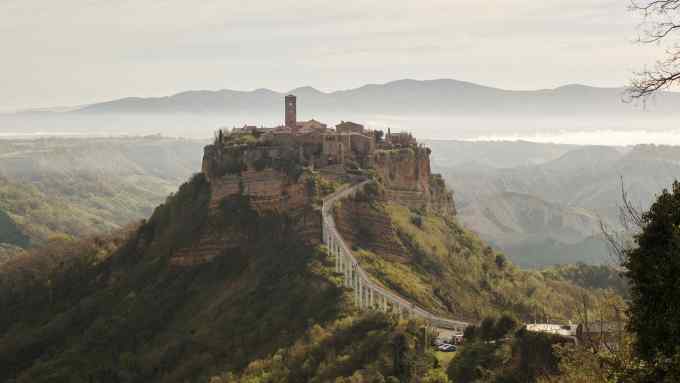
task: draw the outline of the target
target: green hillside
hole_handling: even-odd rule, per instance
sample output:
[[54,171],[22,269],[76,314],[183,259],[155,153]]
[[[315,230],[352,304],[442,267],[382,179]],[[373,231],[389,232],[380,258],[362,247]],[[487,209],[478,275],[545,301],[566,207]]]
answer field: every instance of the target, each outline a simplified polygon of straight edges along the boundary
[[[316,377],[318,381],[360,373],[405,376],[434,367],[435,359],[417,352],[418,330],[381,315],[358,315],[350,305],[350,295],[341,288],[339,278],[331,273],[333,263],[322,249],[308,246],[292,229],[294,222],[286,215],[258,216],[245,201],[235,201],[221,214],[207,216],[208,186],[201,175],[197,175],[164,204],[158,207],[147,222],[127,233],[83,241],[54,240],[45,248],[0,266],[0,358],[0,381],[16,378],[16,382],[162,382],[204,381],[227,371],[256,374],[252,362],[261,358],[264,366],[276,366],[276,356],[285,354],[291,382],[299,381],[295,376]],[[197,232],[206,224],[228,231],[247,233],[249,238],[211,263],[187,268],[171,267],[168,259],[173,250],[197,241]],[[310,355],[318,355],[318,359],[310,360]]]
[[4,211],[0,209],[0,243],[12,245],[19,247],[24,247],[29,246],[30,240],[21,230],[16,224],[12,218]]
[[[526,320],[532,319],[537,315],[564,320],[576,319],[576,310],[585,294],[594,302],[600,302],[608,293],[606,284],[594,288],[581,287],[573,283],[565,275],[521,270],[481,241],[478,237],[461,226],[454,217],[441,215],[436,213],[411,210],[401,205],[374,201],[364,202],[360,196],[352,203],[361,205],[360,209],[368,209],[375,215],[384,217],[394,229],[394,237],[390,240],[400,244],[407,251],[407,256],[397,260],[382,254],[369,232],[355,247],[357,258],[364,268],[381,283],[425,308],[460,319],[478,321],[487,316],[497,316],[505,312],[510,312]],[[385,236],[380,236],[379,241],[386,241]]]
[[[180,185],[200,165],[200,151],[203,143],[197,141],[168,139],[160,137],[140,137],[134,138],[7,140],[0,141],[0,208],[35,245],[45,244],[51,237],[67,236],[80,237],[103,233],[119,228],[133,221],[148,217],[156,206]],[[2,237],[7,226],[7,217],[0,216],[0,242],[6,242]],[[28,243],[19,240],[21,248]]]
[[[227,200],[218,211],[209,211],[210,187],[200,173],[156,209],[148,221],[115,234],[76,241],[66,238],[51,239],[47,245],[0,266],[0,381],[33,382],[295,382],[314,381],[441,382],[446,373],[426,346],[426,335],[416,322],[403,322],[380,313],[357,313],[351,304],[351,292],[344,289],[323,246],[311,246],[298,231],[295,215],[257,213],[246,198]],[[449,218],[415,212],[398,205],[382,205],[375,200],[366,203],[387,212],[412,259],[411,263],[388,262],[366,251],[357,251],[370,273],[397,292],[433,310],[473,320],[483,315],[508,311],[525,317],[537,309],[556,316],[569,316],[576,294],[587,294],[597,302],[599,294],[562,281],[551,281],[536,272],[521,272]],[[197,244],[206,226],[217,232],[234,233],[238,241],[223,249],[223,255],[207,263],[178,267],[169,262],[174,251]]]

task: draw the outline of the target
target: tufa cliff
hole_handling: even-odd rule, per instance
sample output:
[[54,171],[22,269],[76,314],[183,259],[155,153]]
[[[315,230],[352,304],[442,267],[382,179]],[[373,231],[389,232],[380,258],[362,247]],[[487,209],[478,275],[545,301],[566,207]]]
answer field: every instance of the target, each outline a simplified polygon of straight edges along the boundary
[[[200,240],[174,252],[172,263],[181,266],[189,266],[207,262],[240,246],[241,241],[223,230],[216,230],[210,223],[216,215],[233,214],[227,211],[238,203],[245,203],[259,214],[281,214],[286,216],[304,240],[313,245],[320,243],[320,199],[342,183],[350,183],[366,177],[375,177],[385,192],[381,198],[414,209],[449,214],[455,214],[452,192],[448,191],[440,176],[431,174],[430,167],[430,149],[415,144],[397,148],[374,150],[368,162],[373,164],[371,169],[359,169],[356,163],[336,164],[315,168],[310,158],[309,142],[288,142],[284,145],[275,145],[254,135],[233,134],[217,140],[211,145],[205,146],[202,167],[202,172],[209,186],[209,199],[206,225],[202,225]],[[380,217],[365,217],[362,223],[373,222],[374,237],[383,237],[379,231],[390,231],[389,222],[380,222]],[[405,249],[393,244],[384,243],[386,253],[399,257]],[[339,221],[347,225],[362,226],[348,218]],[[349,216],[362,217],[358,212],[348,211]]]
[[374,155],[374,167],[385,189],[387,200],[415,209],[431,210],[444,214],[455,214],[455,207],[452,192],[447,188],[440,174],[431,174],[430,165],[430,148],[415,145],[410,147],[386,150],[377,150]]

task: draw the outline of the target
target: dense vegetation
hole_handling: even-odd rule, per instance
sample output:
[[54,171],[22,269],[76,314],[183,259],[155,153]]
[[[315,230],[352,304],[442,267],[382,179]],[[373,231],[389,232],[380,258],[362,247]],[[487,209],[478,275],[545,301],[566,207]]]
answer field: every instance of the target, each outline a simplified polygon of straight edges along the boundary
[[530,332],[520,328],[518,322],[507,316],[502,316],[496,319],[489,317],[484,319],[478,328],[469,328],[466,332],[466,343],[452,361],[447,370],[448,375],[451,381],[459,383],[482,382],[496,382],[515,383],[533,382],[540,377],[556,373],[558,369],[559,358],[552,352],[554,346],[569,342],[563,338],[547,334]]
[[[342,289],[334,282],[324,253],[297,241],[287,217],[275,216],[233,221],[229,209],[207,220],[208,186],[199,174],[155,211],[149,221],[134,229],[120,245],[114,240],[95,240],[86,246],[80,241],[71,241],[63,246],[52,246],[8,263],[0,269],[0,301],[3,308],[0,316],[0,382],[16,376],[19,382],[64,381],[182,381],[209,377],[210,371],[236,370],[246,367],[249,362],[292,344],[314,324],[322,325],[339,317],[344,305]],[[250,238],[211,263],[186,269],[171,266],[167,261],[174,250],[197,240],[196,233],[202,224],[221,225],[222,229],[247,232]],[[243,210],[237,217],[250,210],[246,202],[233,207]],[[55,260],[42,267],[46,259]]]
[[623,271],[607,265],[588,265],[581,262],[576,264],[555,266],[542,270],[542,274],[548,279],[563,280],[567,280],[578,286],[590,289],[611,289],[619,295],[625,297],[629,297],[629,287]]
[[[578,345],[557,346],[546,353],[556,358],[552,368],[529,380],[544,383],[577,383],[584,382],[607,383],[611,382],[642,383],[668,383],[680,381],[680,349],[678,345],[680,338],[678,327],[680,320],[678,285],[677,275],[680,271],[680,236],[678,229],[680,222],[680,183],[674,182],[672,191],[663,190],[649,210],[641,214],[629,207],[625,212],[627,219],[641,230],[635,237],[635,246],[629,247],[622,243],[612,242],[613,247],[622,259],[626,277],[630,287],[630,300],[626,308],[610,302],[600,307],[602,321],[589,324],[596,332],[589,332],[592,336],[583,337]],[[504,362],[497,360],[489,364],[490,370],[495,374],[503,370]],[[627,321],[628,327],[610,325],[612,317]],[[480,360],[464,362],[461,357],[457,360],[467,366]],[[624,319],[620,317],[624,309],[627,315]],[[589,280],[581,274],[578,279]],[[499,381],[492,379],[482,379],[481,381]],[[463,354],[469,349],[466,344]]]
[[641,218],[644,229],[636,238],[637,247],[627,251],[624,265],[631,282],[630,328],[638,335],[635,346],[637,352],[645,361],[660,356],[670,356],[677,352],[680,341],[680,280],[678,276],[680,272],[680,183],[676,181],[671,192],[664,190],[651,207]]
[[[0,381],[35,382],[168,382],[202,381],[291,382],[308,381],[389,382],[406,381],[440,382],[447,377],[426,345],[420,325],[376,313],[359,314],[354,310],[323,248],[310,247],[296,235],[289,215],[261,215],[251,209],[247,198],[225,200],[218,211],[208,214],[209,186],[200,173],[155,210],[149,221],[112,235],[93,237],[86,240],[52,239],[48,245],[0,266],[0,370]],[[210,263],[187,268],[172,266],[168,260],[175,250],[193,244],[204,225],[242,234],[244,240]]]
[[[0,212],[0,242],[26,247],[29,243],[20,237],[27,237],[33,244],[44,245],[50,238],[67,236],[80,238],[117,229],[133,221],[148,217],[155,207],[196,169],[199,163],[201,143],[196,141],[165,139],[158,137],[122,139],[53,139],[4,141],[0,143]],[[14,224],[19,234],[8,225],[4,212]]]
[[426,343],[426,336],[416,322],[400,322],[379,312],[349,316],[331,323],[324,327],[315,325],[299,340],[289,348],[279,350],[271,357],[250,363],[246,370],[241,374],[223,373],[212,378],[210,383],[255,382],[357,382],[393,383],[400,382],[442,383],[447,382],[446,375]]
[[0,210],[0,243],[3,243],[20,247],[24,247],[28,246],[30,242],[30,238],[24,234],[11,217],[4,211]]
[[[203,175],[197,174],[155,210],[148,220],[111,234],[78,240],[62,235],[50,235],[45,247],[31,250],[0,266],[0,381],[35,382],[182,382],[187,381],[242,382],[448,382],[448,375],[427,346],[427,336],[417,322],[406,322],[378,313],[355,312],[323,248],[311,246],[298,234],[295,215],[256,212],[245,197],[224,199],[217,210],[209,211],[210,187]],[[485,316],[511,312],[523,319],[537,313],[569,319],[584,296],[595,306],[607,295],[602,291],[572,284],[579,273],[566,273],[556,281],[542,272],[522,272],[463,228],[453,218],[379,202],[381,188],[369,188],[357,198],[388,216],[410,257],[408,263],[389,262],[362,246],[356,253],[369,272],[388,287],[430,309],[473,321]],[[211,232],[228,233],[233,240],[211,263],[182,267],[169,262],[175,252],[198,244],[207,227]],[[306,186],[319,196],[332,192],[338,186],[317,176],[308,178]],[[488,334],[509,334],[517,324],[499,321]],[[480,326],[479,347],[487,347],[487,327]],[[521,351],[533,348],[532,343],[519,343]]]
[[433,212],[413,211],[401,205],[370,202],[362,202],[368,208],[377,210],[388,217],[396,231],[398,239],[408,251],[409,256],[405,262],[394,262],[373,252],[370,235],[361,235],[365,240],[357,245],[357,257],[368,272],[380,282],[402,295],[416,302],[423,307],[462,319],[477,321],[486,316],[496,316],[509,311],[526,320],[548,317],[554,320],[577,320],[577,311],[585,295],[594,307],[612,293],[607,286],[579,286],[566,274],[519,270],[501,254],[494,251],[473,234],[459,225],[453,217],[439,215]]

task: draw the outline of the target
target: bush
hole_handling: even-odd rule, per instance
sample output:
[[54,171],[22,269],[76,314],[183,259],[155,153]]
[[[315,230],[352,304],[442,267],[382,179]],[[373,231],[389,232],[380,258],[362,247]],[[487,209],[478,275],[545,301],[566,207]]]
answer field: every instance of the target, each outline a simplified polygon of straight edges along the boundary
[[505,256],[502,254],[498,254],[495,258],[495,262],[496,266],[500,269],[504,269],[504,266],[505,268],[507,262]]
[[502,339],[508,335],[514,330],[518,328],[520,324],[518,320],[513,316],[509,314],[504,314],[496,321],[494,331],[494,339]]

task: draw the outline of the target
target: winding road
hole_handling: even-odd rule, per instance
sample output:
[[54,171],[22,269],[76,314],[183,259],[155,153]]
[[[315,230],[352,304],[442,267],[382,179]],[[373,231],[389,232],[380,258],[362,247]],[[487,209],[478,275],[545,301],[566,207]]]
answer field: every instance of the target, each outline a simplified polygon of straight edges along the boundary
[[414,303],[392,292],[372,280],[362,267],[358,263],[351,250],[338,231],[332,214],[332,209],[336,202],[353,195],[368,184],[375,181],[369,180],[361,182],[337,191],[324,199],[322,209],[323,231],[323,242],[328,248],[330,254],[335,258],[335,271],[344,275],[344,286],[354,289],[354,301],[362,309],[378,309],[387,312],[395,312],[399,315],[415,317],[423,320],[433,327],[463,331],[469,324],[464,322],[438,316],[418,306]]

